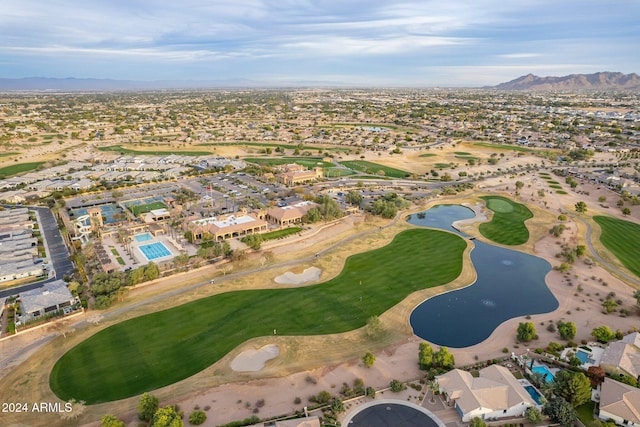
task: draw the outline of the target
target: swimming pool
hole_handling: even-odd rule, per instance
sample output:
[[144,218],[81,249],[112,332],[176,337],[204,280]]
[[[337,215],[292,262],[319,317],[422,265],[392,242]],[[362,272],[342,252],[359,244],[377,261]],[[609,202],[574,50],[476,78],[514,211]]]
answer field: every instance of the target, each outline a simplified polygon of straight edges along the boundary
[[148,244],[139,246],[139,248],[145,257],[150,261],[160,258],[172,255],[171,251],[161,242],[155,242]]
[[142,233],[144,234],[139,234],[134,236],[134,237],[137,242],[141,242],[148,241],[153,239],[153,236],[149,233]]
[[528,385],[524,387],[529,394],[532,398],[538,405],[542,405],[542,396],[538,391],[536,388],[531,385]]
[[531,369],[533,373],[536,373],[542,375],[546,382],[550,382],[554,381],[555,376],[554,375],[548,368],[547,366],[541,365],[537,365],[539,366],[535,366]]
[[575,355],[582,363],[583,364],[588,363],[592,363],[595,361],[594,360],[590,358],[590,354],[582,350],[578,349]]

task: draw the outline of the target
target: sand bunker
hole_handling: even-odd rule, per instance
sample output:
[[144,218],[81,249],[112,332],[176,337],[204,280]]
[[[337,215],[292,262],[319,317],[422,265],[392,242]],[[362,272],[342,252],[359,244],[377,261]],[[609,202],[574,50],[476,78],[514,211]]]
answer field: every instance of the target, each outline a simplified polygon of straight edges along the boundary
[[295,285],[299,285],[307,282],[319,280],[322,270],[317,267],[311,267],[306,269],[300,274],[296,274],[291,272],[287,272],[279,276],[274,279],[276,283],[280,284]]
[[257,350],[248,350],[241,353],[233,359],[230,365],[233,370],[239,372],[253,372],[261,370],[267,361],[273,359],[279,355],[280,351],[278,346],[272,344],[264,346]]
[[474,205],[469,203],[462,203],[461,205],[469,208],[474,211],[475,215],[474,217],[467,219],[456,221],[452,223],[452,227],[458,230],[463,232],[468,229],[469,230],[474,229],[473,224],[479,222],[485,222],[487,219],[487,214],[485,209],[483,203],[479,203]]

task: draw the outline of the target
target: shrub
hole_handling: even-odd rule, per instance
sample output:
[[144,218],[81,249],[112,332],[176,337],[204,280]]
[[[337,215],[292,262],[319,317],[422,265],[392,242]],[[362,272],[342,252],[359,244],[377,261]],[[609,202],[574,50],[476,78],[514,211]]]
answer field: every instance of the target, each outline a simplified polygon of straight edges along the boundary
[[194,425],[199,425],[203,424],[206,420],[206,416],[205,412],[200,410],[197,410],[192,412],[189,416],[189,422]]

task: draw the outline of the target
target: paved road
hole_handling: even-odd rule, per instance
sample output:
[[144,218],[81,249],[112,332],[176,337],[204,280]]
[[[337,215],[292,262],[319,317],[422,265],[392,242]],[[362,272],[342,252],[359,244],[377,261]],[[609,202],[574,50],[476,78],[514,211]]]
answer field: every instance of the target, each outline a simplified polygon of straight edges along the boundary
[[69,253],[65,242],[59,231],[56,219],[49,208],[29,206],[29,209],[37,212],[39,220],[40,227],[50,260],[50,266],[55,272],[55,277],[29,284],[15,287],[0,291],[0,298],[4,298],[12,295],[16,295],[22,292],[42,287],[46,283],[56,280],[56,278],[61,279],[66,275],[72,274],[74,266],[69,259]]

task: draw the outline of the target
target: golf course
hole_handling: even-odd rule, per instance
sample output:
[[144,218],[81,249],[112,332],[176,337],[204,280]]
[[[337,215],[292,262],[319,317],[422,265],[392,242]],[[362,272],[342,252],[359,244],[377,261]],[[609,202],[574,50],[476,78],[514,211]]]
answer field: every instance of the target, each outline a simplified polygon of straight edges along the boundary
[[525,205],[514,202],[507,198],[499,196],[483,196],[480,198],[485,201],[488,209],[494,212],[493,216],[490,222],[480,224],[479,229],[481,234],[488,239],[494,242],[505,245],[518,245],[526,243],[529,238],[529,232],[524,221],[533,217],[532,213]]
[[392,242],[381,248],[348,257],[339,276],[320,284],[297,288],[234,291],[212,296],[169,309],[122,322],[104,329],[65,353],[54,365],[49,380],[52,391],[63,400],[73,398],[93,404],[127,398],[177,382],[204,370],[240,344],[252,338],[276,334],[294,336],[341,333],[363,327],[371,316],[380,315],[417,290],[443,285],[455,279],[462,270],[462,255],[468,243],[457,235],[435,230],[411,229],[399,233]]
[[603,245],[617,257],[623,265],[636,275],[640,277],[640,225],[627,221],[622,220],[607,216],[594,216],[593,219],[602,228],[602,233],[600,239]]

